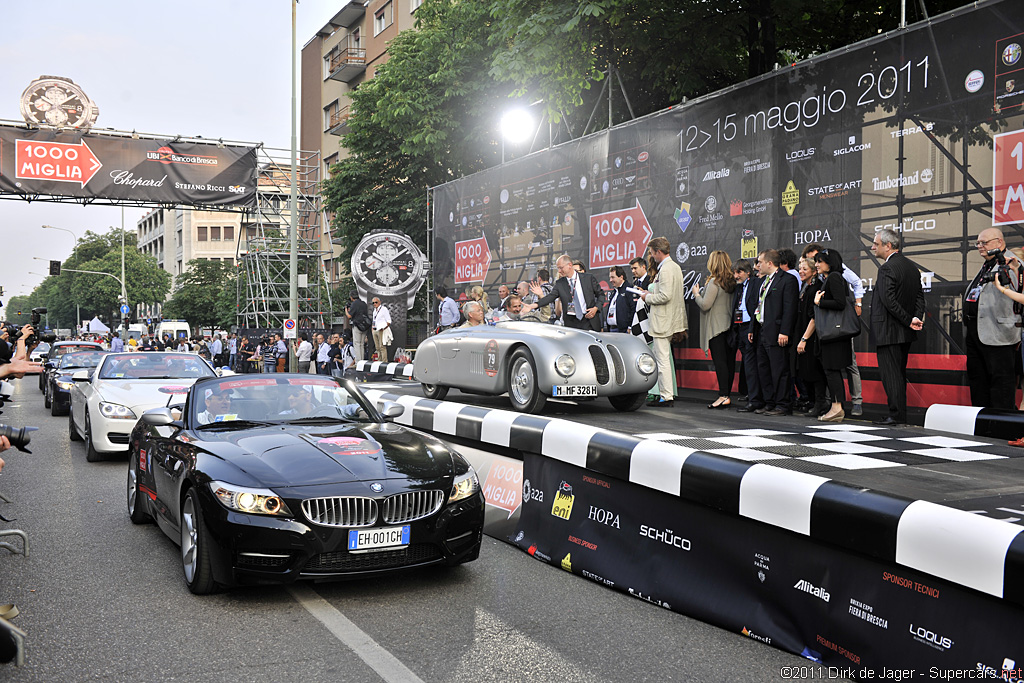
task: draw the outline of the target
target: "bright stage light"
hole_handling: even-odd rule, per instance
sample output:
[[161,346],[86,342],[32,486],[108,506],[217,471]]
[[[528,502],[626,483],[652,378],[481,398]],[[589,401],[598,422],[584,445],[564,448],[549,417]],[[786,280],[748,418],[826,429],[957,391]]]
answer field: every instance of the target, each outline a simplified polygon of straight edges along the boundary
[[534,130],[534,121],[529,112],[524,109],[515,109],[509,111],[503,115],[500,125],[502,136],[510,142],[515,143],[523,142],[528,139]]

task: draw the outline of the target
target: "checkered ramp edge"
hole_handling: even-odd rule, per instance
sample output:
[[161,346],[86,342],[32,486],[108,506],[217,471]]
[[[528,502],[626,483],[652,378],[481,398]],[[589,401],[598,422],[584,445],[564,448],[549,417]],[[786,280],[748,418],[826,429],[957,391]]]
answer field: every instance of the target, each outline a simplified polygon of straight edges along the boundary
[[934,404],[927,409],[925,417],[925,428],[967,435],[983,436],[1001,439],[1016,440],[1024,437],[1024,411],[1014,411],[958,405]]
[[356,371],[373,374],[383,374],[397,378],[404,378],[411,379],[413,375],[413,363],[386,363],[379,361],[357,361],[355,367]]
[[[918,501],[841,483],[815,474],[787,469],[745,458],[689,448],[678,434],[649,434],[639,437],[565,420],[368,389],[363,392],[372,402],[393,401],[405,406],[405,412],[394,421],[413,428],[543,455],[551,458],[767,524],[886,561],[917,569],[987,594],[1024,604],[1024,531],[1018,526],[925,501]],[[725,449],[755,449],[747,438],[768,439],[767,430],[733,430],[717,439]],[[839,425],[832,430],[839,433],[869,432],[871,428]],[[925,450],[958,449],[940,445]],[[759,461],[772,455],[756,451]],[[734,436],[741,440],[720,441]]]

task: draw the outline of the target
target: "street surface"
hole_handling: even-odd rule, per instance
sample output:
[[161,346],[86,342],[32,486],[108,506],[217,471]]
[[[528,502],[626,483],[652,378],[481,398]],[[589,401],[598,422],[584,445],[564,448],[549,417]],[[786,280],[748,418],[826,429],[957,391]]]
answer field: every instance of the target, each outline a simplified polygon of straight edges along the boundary
[[209,597],[192,596],[183,582],[177,546],[154,526],[132,526],[125,508],[126,459],[87,464],[83,444],[68,442],[66,417],[51,417],[32,376],[15,382],[16,392],[0,418],[4,424],[38,426],[28,454],[7,450],[0,491],[13,501],[0,504],[0,514],[17,521],[0,527],[25,529],[31,542],[29,558],[0,550],[0,603],[15,602],[21,611],[15,623],[28,633],[26,666],[0,665],[0,681],[390,681],[701,681],[758,682],[783,680],[782,668],[815,664],[747,638],[656,607],[542,563],[503,542],[486,537],[479,561],[453,569],[436,569],[382,579],[239,589]]

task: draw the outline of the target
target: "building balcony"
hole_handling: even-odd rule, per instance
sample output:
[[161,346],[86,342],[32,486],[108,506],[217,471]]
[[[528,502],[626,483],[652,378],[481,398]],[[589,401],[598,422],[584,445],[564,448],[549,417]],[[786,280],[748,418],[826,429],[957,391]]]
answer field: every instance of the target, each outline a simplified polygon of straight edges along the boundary
[[350,82],[366,71],[366,48],[349,47],[338,51],[331,57],[329,78],[346,83]]
[[330,135],[342,135],[348,132],[348,120],[351,114],[351,108],[347,106],[331,114],[327,131]]
[[365,14],[365,6],[363,0],[347,0],[332,18],[329,23],[333,25],[348,28],[361,19]]

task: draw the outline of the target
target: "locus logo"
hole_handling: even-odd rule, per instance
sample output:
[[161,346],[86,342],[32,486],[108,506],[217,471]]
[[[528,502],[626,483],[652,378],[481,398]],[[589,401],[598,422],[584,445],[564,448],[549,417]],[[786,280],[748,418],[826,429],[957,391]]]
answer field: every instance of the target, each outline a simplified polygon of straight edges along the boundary
[[947,637],[939,635],[923,627],[916,627],[911,623],[909,627],[909,632],[913,635],[915,640],[922,642],[940,650],[949,650],[953,645],[953,641]]
[[815,586],[806,580],[799,580],[792,588],[811,594],[827,603],[830,601],[830,594],[822,588]]

